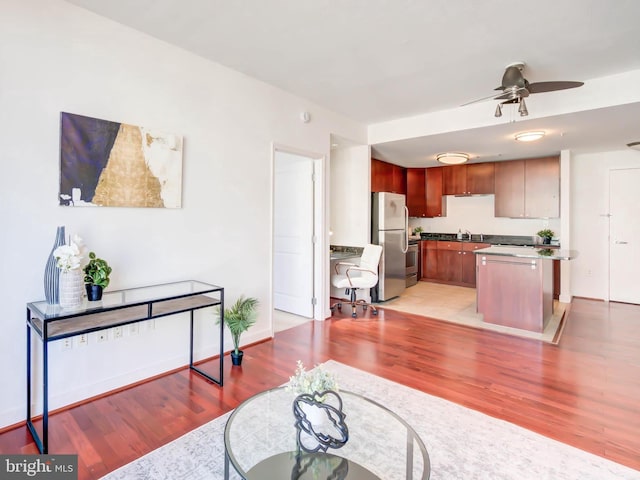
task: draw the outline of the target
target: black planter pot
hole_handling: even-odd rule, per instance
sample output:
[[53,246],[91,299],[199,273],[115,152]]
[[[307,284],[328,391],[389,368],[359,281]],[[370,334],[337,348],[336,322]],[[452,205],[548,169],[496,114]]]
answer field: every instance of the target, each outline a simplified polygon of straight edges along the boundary
[[231,353],[232,364],[235,366],[241,366],[242,361],[243,357],[243,351],[238,351],[237,355],[234,350]]
[[551,238],[549,237],[544,237],[543,240],[543,244],[549,245],[551,242]]
[[101,300],[103,291],[103,287],[98,285],[87,284],[85,285],[87,294],[88,301],[97,301]]

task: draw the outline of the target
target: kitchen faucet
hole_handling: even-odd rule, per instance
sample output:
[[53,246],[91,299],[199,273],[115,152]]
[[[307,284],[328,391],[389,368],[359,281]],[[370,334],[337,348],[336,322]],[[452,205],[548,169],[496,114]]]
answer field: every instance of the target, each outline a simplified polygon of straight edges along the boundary
[[468,240],[471,241],[472,234],[471,233],[469,230],[465,230],[465,232],[468,236]]

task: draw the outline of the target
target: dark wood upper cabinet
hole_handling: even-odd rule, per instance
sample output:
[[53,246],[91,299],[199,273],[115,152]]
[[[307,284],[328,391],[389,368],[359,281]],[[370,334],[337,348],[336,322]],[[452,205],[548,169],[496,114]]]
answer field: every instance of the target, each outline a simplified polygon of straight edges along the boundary
[[439,217],[446,216],[446,204],[443,200],[443,171],[446,167],[434,167],[426,169],[426,209],[427,217]]
[[406,171],[406,195],[407,205],[409,212],[409,216],[414,217],[427,217],[426,177],[426,168],[408,168]]
[[560,163],[558,157],[544,157],[546,158],[530,159],[525,161],[525,216],[532,218],[558,218],[560,214]]
[[524,160],[516,160],[514,161],[497,162],[495,166],[495,217],[524,217],[524,172],[525,164]]
[[467,165],[456,165],[452,166],[443,167],[443,195],[451,195],[466,194],[467,186],[467,181],[466,177],[467,173]]
[[559,218],[560,172],[559,157],[546,157],[542,158],[499,162],[495,163],[495,217],[524,218]]
[[372,158],[371,161],[371,192],[389,192],[405,194],[406,192],[406,176],[404,168],[387,162]]
[[493,194],[495,191],[494,183],[495,171],[495,163],[478,163],[476,164],[467,164],[467,191],[471,194]]
[[476,164],[468,164],[443,167],[443,195],[449,195],[494,194],[494,163],[478,163]]

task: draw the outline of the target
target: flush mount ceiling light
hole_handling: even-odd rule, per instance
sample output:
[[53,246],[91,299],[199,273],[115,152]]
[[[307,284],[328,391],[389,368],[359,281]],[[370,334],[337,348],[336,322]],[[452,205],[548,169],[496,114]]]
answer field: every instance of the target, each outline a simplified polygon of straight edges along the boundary
[[469,158],[469,155],[464,153],[441,153],[436,156],[436,160],[441,163],[450,165],[461,164],[467,162]]
[[544,136],[545,135],[545,131],[531,131],[529,132],[523,132],[515,135],[515,139],[518,141],[525,142],[529,142],[538,140]]

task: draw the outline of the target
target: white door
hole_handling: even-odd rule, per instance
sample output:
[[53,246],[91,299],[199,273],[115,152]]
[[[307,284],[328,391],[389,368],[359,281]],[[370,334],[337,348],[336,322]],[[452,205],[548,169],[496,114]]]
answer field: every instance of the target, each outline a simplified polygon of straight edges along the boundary
[[640,203],[640,169],[622,169],[610,171],[610,203],[609,207],[610,219],[610,260],[609,271],[610,285],[609,292],[610,300],[629,303],[640,304],[640,275],[638,275],[640,263],[640,221],[638,221],[638,210]]
[[275,151],[274,217],[274,308],[287,312],[313,319],[313,278],[314,246],[313,242],[314,228],[314,205],[313,158],[280,151]]

